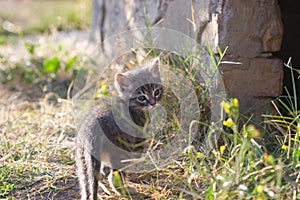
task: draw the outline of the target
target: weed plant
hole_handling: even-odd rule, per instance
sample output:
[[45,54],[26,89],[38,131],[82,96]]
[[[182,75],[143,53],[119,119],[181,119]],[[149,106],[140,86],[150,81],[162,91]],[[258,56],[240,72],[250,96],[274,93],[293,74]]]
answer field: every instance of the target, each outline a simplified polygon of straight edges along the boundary
[[[206,154],[193,146],[188,146],[184,151],[184,156],[171,163],[166,167],[142,174],[132,184],[136,189],[136,193],[126,197],[118,197],[122,199],[227,199],[300,199],[300,187],[299,183],[300,175],[300,143],[299,139],[300,129],[300,116],[295,103],[296,93],[289,95],[287,103],[279,99],[273,105],[278,111],[278,115],[266,115],[268,129],[259,129],[249,120],[245,123],[241,121],[241,115],[239,111],[239,100],[235,98],[224,100],[220,105],[226,114],[226,118],[223,122],[224,128],[217,146],[210,153]],[[74,139],[76,134],[73,116],[72,104],[65,94],[61,94],[53,89],[51,94],[55,94],[55,101],[49,101],[51,93],[43,90],[43,95],[30,101],[23,91],[32,86],[46,85],[50,83],[57,84],[62,79],[67,79],[71,81],[79,68],[74,64],[79,62],[81,58],[71,55],[62,53],[62,47],[48,57],[38,57],[36,54],[38,46],[26,45],[32,60],[30,67],[24,63],[20,63],[16,66],[10,66],[3,72],[0,99],[0,198],[11,199],[36,199],[40,198],[57,199],[79,199],[77,180],[74,170]],[[219,50],[220,57],[210,53],[217,68],[221,64],[226,51]],[[107,86],[101,85],[100,90],[101,95],[108,95]],[[273,137],[271,144],[274,148],[269,148],[263,141]],[[173,60],[164,59],[165,63],[182,62],[180,58]],[[287,116],[280,111],[279,106],[287,110]],[[105,198],[116,199],[116,196],[105,196]],[[10,65],[2,59],[4,65]],[[16,89],[22,85],[22,91]],[[287,62],[287,66],[291,67],[291,63]],[[187,61],[183,66],[189,65]]]

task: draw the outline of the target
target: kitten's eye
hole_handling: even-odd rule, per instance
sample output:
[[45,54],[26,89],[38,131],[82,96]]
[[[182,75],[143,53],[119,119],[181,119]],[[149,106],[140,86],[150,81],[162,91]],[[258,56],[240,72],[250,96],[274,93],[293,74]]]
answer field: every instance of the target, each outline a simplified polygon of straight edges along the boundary
[[154,92],[154,96],[156,97],[160,95],[160,90],[158,89],[157,88]]
[[137,99],[142,102],[146,100],[146,97],[143,95],[139,96],[138,95]]

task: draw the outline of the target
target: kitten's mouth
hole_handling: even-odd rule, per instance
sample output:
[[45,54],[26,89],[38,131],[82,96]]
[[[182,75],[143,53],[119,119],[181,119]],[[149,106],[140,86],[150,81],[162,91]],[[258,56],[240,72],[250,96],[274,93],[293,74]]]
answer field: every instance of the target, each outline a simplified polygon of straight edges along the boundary
[[153,104],[155,105],[149,105],[145,107],[142,109],[143,111],[147,110],[148,111],[152,111],[156,109],[156,108],[160,106],[160,104],[158,103]]

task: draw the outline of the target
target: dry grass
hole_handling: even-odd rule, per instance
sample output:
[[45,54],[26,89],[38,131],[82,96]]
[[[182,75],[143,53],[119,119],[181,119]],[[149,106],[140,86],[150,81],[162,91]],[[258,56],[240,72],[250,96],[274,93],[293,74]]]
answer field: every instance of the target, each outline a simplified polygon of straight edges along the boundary
[[[13,199],[78,199],[80,195],[75,171],[74,158],[74,141],[76,134],[73,116],[73,105],[67,94],[67,88],[63,88],[65,98],[60,97],[61,91],[50,91],[42,92],[39,87],[47,82],[43,81],[32,84],[25,84],[20,77],[15,80],[0,86],[0,198]],[[245,125],[242,129],[238,129],[238,107],[236,101],[227,103],[228,115],[234,120],[231,129],[224,136],[224,149],[216,149],[206,156],[191,149],[186,152],[185,156],[161,169],[139,175],[133,182],[127,182],[130,191],[135,191],[123,197],[109,196],[99,192],[99,196],[104,199],[224,199],[251,198],[255,199],[282,198],[295,199],[299,197],[300,183],[299,161],[300,154],[298,150],[299,142],[296,137],[294,143],[288,147],[291,151],[267,152],[263,143],[253,143],[253,138],[248,136],[256,130]],[[276,138],[282,143],[284,137],[288,136],[285,129],[281,129],[282,136]],[[280,149],[280,144],[273,142],[274,149]],[[53,79],[51,85],[59,84]],[[36,93],[31,91],[41,91]]]
[[2,86],[1,91],[1,114],[0,129],[2,137],[0,138],[1,148],[0,154],[1,160],[1,174],[4,179],[1,185],[13,185],[16,189],[9,194],[17,199],[47,197],[56,199],[63,192],[66,197],[65,190],[68,190],[71,196],[77,193],[76,179],[74,175],[74,158],[73,153],[75,132],[72,115],[72,105],[70,101],[60,99],[50,100],[50,95],[45,95],[41,97],[29,98],[22,92],[12,92]]
[[[56,78],[49,80],[43,80],[44,76],[38,77],[41,79],[33,83],[25,83],[22,77],[25,73],[19,73],[13,69],[16,64],[2,62],[6,71],[13,73],[14,79],[6,82],[0,85],[0,136],[0,197],[11,199],[79,199],[79,190],[75,171],[74,152],[76,131],[73,116],[73,108],[72,101],[68,96],[68,88],[60,87],[53,87],[60,84],[61,79],[58,74]],[[194,195],[190,190],[199,191],[205,191],[207,184],[196,185],[192,186],[186,180],[189,175],[186,170],[189,164],[186,160],[180,162],[178,161],[161,170],[141,175],[142,177],[133,182],[129,182],[128,185],[135,188],[135,192],[126,197],[117,197],[121,199],[178,199],[178,197],[190,197]],[[117,199],[116,195],[108,196],[104,194],[98,194],[105,199]],[[67,78],[72,78],[69,72]],[[49,88],[45,92],[43,88]],[[66,73],[63,78],[66,79]],[[30,55],[35,59],[34,55]]]
[[[76,133],[73,120],[72,102],[70,100],[57,98],[55,94],[45,94],[42,96],[30,97],[26,96],[26,92],[12,92],[2,85],[0,94],[1,114],[0,129],[2,137],[0,139],[1,148],[0,155],[0,166],[1,170],[0,175],[0,186],[12,185],[11,189],[4,194],[4,189],[1,190],[2,196],[11,199],[79,199],[79,191],[74,163],[74,140]],[[181,178],[187,177],[186,170],[188,162],[186,161],[175,163],[160,171],[156,171],[148,174],[143,174],[142,177],[135,182],[128,182],[129,187],[134,187],[136,192],[127,197],[123,197],[109,196],[102,194],[102,198],[109,199],[176,199],[180,196],[187,197],[192,195],[185,188],[188,183]],[[205,186],[193,186],[198,190],[204,191]]]
[[[7,74],[16,75],[15,79],[7,80],[0,87],[0,198],[13,199],[79,199],[79,191],[74,162],[74,142],[76,134],[72,101],[67,92],[72,78],[71,71],[65,71],[65,64],[69,55],[61,51],[54,51],[54,55],[58,56],[62,64],[61,68],[53,78],[49,78],[48,74],[36,74],[37,80],[26,84],[22,76],[27,73],[25,61],[21,59],[20,63],[10,63],[5,59],[0,60]],[[256,129],[240,122],[237,99],[222,103],[223,107],[232,121],[226,120],[227,129],[220,140],[221,148],[214,149],[208,157],[192,148],[186,151],[185,155],[162,169],[139,175],[133,182],[127,182],[134,192],[124,197],[109,196],[99,192],[99,196],[104,199],[238,199],[299,199],[300,160],[299,139],[300,130],[299,111],[291,118],[293,123],[287,122],[279,129],[280,124],[277,117],[269,116],[272,120],[268,121],[281,132],[275,136],[268,132],[264,133],[273,138],[271,145],[277,150],[273,152],[268,151],[264,142],[267,138],[256,139],[254,132],[259,134]],[[28,56],[33,60],[52,58],[53,54],[37,57],[34,53]],[[42,66],[43,61],[31,65],[33,71]],[[286,120],[285,116],[280,116],[280,121]],[[22,73],[14,68],[17,64]],[[38,48],[35,52],[41,52]],[[59,72],[64,72],[63,76]]]

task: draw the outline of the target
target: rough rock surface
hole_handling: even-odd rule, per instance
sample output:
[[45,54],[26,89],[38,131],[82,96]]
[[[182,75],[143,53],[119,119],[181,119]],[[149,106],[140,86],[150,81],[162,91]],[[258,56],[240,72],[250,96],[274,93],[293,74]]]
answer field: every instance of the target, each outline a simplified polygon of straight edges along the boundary
[[116,33],[136,28],[142,28],[152,26],[156,26],[168,28],[181,32],[195,39],[201,44],[209,44],[217,54],[217,45],[223,49],[227,46],[229,47],[225,59],[234,62],[240,62],[240,65],[222,65],[221,68],[223,72],[224,81],[230,95],[244,99],[270,98],[279,96],[282,91],[283,68],[281,60],[272,57],[272,53],[280,50],[283,33],[283,28],[279,6],[276,0],[196,0],[192,1],[172,0],[141,1],[127,0],[121,1],[115,0],[100,0],[100,4],[105,7],[104,23],[102,29],[104,39]]
[[267,58],[254,58],[250,60],[249,69],[242,69],[239,67],[234,67],[229,70],[225,70],[223,75],[223,79],[226,87],[228,91],[231,96],[269,97],[275,97],[281,95],[282,85],[283,79],[282,60],[274,58],[271,59]]

